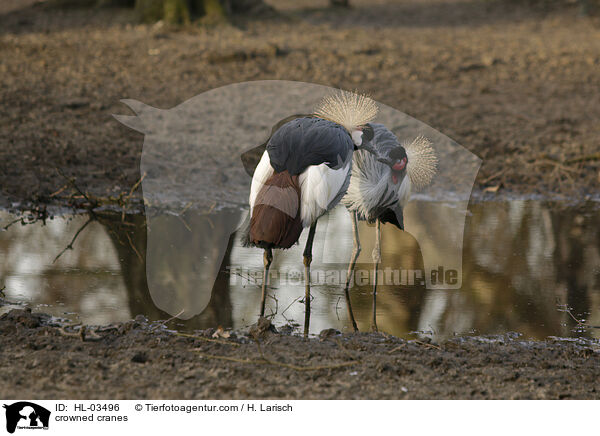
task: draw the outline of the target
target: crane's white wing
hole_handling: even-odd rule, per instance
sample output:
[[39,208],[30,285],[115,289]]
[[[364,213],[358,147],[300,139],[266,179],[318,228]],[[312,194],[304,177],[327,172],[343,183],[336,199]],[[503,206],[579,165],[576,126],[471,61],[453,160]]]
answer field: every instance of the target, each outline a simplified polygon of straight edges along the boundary
[[308,227],[318,218],[337,204],[347,189],[351,167],[351,161],[344,166],[336,170],[333,169],[324,164],[308,167],[299,177],[301,189],[301,215],[304,227]]

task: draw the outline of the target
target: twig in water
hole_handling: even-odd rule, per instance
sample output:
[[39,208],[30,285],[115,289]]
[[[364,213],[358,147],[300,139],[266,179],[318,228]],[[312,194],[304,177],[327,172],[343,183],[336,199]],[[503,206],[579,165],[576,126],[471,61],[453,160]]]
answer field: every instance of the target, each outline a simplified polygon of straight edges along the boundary
[[337,301],[336,302],[335,310],[337,319],[339,322],[340,318],[338,312],[338,307],[340,299],[341,301],[341,296],[339,296]]
[[179,215],[183,215],[193,204],[193,202],[189,201],[179,213]]
[[144,173],[141,177],[132,187],[128,195],[125,197],[122,208],[122,214],[121,219],[124,223],[125,219],[125,213],[130,200],[134,192],[137,190],[147,174],[145,171]]
[[25,222],[23,217],[20,217],[10,222],[10,223],[3,227],[4,230],[6,230],[14,224],[15,224],[18,222],[22,222],[23,225],[25,225]]
[[83,226],[81,226],[74,236],[71,241],[55,258],[52,263],[54,263],[68,250],[69,250],[73,249],[73,245],[75,241],[79,235],[85,228],[89,223],[93,221],[93,218],[89,218]]
[[169,322],[175,319],[181,315],[185,312],[185,309],[182,309],[180,312],[173,316],[163,321],[158,323],[154,326],[153,326],[152,330],[154,330],[160,326],[164,326],[165,325]]
[[[293,304],[298,301],[301,297],[298,297],[294,299],[284,310],[281,315],[283,316],[285,313],[292,305]],[[285,319],[285,316],[284,317]]]
[[[249,281],[249,282],[253,282],[255,284],[257,283],[256,279],[252,277],[248,274],[245,276],[240,273],[236,271],[234,271],[233,274],[238,276]],[[269,288],[270,288],[270,286],[266,286]]]
[[178,214],[177,217],[182,223],[185,227],[191,234],[192,230],[181,214]]
[[143,263],[143,259],[141,255],[134,245],[131,238],[127,232],[127,230],[125,233],[131,247],[141,262]]
[[45,224],[46,219],[48,218],[48,214],[45,207],[42,208],[38,207],[30,210],[25,213],[26,211],[22,212],[20,217],[13,220],[3,227],[3,230],[7,230],[9,228],[13,225],[20,222],[23,225],[33,224],[37,222],[37,221],[41,221]]
[[271,314],[270,316],[274,317],[278,312],[278,300],[275,296],[271,295],[268,296],[273,299],[275,302],[275,310],[269,309],[271,310]]
[[557,304],[558,308],[559,307],[558,311],[567,313],[577,324],[578,326],[588,328],[600,329],[600,326],[593,326],[586,323],[580,320],[576,317],[574,315],[571,311],[567,304]]

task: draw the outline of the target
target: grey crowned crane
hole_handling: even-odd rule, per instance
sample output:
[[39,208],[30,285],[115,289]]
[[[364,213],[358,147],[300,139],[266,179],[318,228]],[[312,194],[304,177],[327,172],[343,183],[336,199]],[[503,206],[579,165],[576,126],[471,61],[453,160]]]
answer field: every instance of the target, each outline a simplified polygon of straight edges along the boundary
[[264,265],[260,314],[264,315],[265,303],[270,267],[273,258],[272,249],[288,249],[297,242],[303,229],[310,227],[303,256],[305,285],[305,312],[304,335],[308,335],[310,315],[310,266],[312,259],[312,247],[318,218],[338,204],[350,184],[352,156],[355,149],[370,149],[368,143],[374,132],[368,123],[376,116],[378,109],[374,101],[367,97],[347,92],[325,97],[313,115],[293,117],[279,124],[266,144],[266,149],[253,174],[249,200],[250,208],[250,219],[243,236],[245,245],[264,248]]
[[350,299],[349,288],[355,265],[361,250],[357,221],[362,220],[375,224],[375,244],[372,254],[374,265],[372,319],[371,329],[377,332],[376,311],[377,277],[379,264],[381,260],[381,223],[389,223],[404,231],[403,210],[410,197],[412,188],[421,188],[430,183],[436,171],[437,159],[429,141],[423,136],[416,137],[412,142],[401,144],[396,136],[382,124],[371,124],[374,136],[370,144],[371,153],[359,152],[354,153],[351,179],[349,187],[342,201],[351,214],[354,246],[347,277],[345,292],[349,314],[354,330],[358,330],[353,314]]

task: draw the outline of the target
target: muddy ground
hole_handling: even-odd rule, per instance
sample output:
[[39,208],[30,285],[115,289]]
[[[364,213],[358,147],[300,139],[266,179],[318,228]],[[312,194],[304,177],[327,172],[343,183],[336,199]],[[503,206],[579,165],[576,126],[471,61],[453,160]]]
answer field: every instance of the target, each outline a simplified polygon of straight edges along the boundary
[[[298,80],[369,92],[375,99],[414,116],[457,141],[484,159],[475,189],[499,188],[496,194],[563,194],[576,199],[598,195],[600,134],[600,16],[580,17],[575,3],[558,1],[454,0],[353,1],[353,9],[330,9],[326,0],[273,1],[281,15],[271,18],[236,19],[232,26],[171,28],[137,24],[131,9],[59,9],[43,3],[20,2],[7,1],[0,12],[0,184],[5,203],[62,203],[51,195],[66,184],[55,168],[75,177],[81,188],[102,196],[127,191],[139,178],[139,158],[144,137],[113,120],[111,113],[130,113],[118,100],[130,97],[160,108],[170,108],[208,89],[242,81],[265,79]],[[215,146],[211,168],[228,168],[240,158]],[[249,178],[239,181],[246,187]]]
[[[0,391],[5,398],[133,399],[240,399],[253,398],[278,399],[600,399],[600,349],[597,342],[569,342],[550,340],[543,342],[522,341],[515,335],[492,337],[459,338],[439,344],[403,340],[382,334],[370,333],[336,335],[331,334],[307,340],[281,332],[274,333],[264,327],[227,338],[212,338],[215,329],[198,333],[199,339],[178,336],[147,324],[139,316],[137,321],[110,326],[83,342],[78,335],[50,326],[46,316],[16,309],[0,317]],[[254,337],[260,342],[260,352]]]
[[[600,133],[600,21],[597,15],[580,17],[575,6],[558,2],[518,2],[471,0],[354,1],[351,10],[330,9],[325,0],[274,1],[281,14],[275,18],[237,19],[232,26],[172,28],[137,24],[132,11],[116,9],[59,9],[13,0],[0,5],[0,206],[66,205],[56,192],[66,185],[57,168],[84,189],[102,197],[128,191],[140,177],[139,164],[143,136],[116,122],[110,114],[129,112],[118,100],[131,97],[160,108],[170,108],[206,90],[241,81],[265,79],[296,80],[367,91],[377,100],[403,111],[436,128],[484,159],[474,190],[499,189],[487,196],[540,194],[547,197],[557,194],[576,200],[598,196]],[[269,363],[261,359],[256,343],[242,332],[222,343],[182,337],[137,321],[107,329],[86,340],[65,334],[41,315],[15,311],[0,318],[0,391],[3,397],[32,398],[599,398],[600,358],[597,342],[524,341],[512,336],[497,338],[459,338],[440,344],[425,344],[367,332],[309,340],[280,332],[261,339],[261,348]],[[215,148],[213,166],[225,168],[238,158]],[[328,366],[349,363],[353,365],[309,370],[289,366]],[[238,363],[215,356],[246,360]]]

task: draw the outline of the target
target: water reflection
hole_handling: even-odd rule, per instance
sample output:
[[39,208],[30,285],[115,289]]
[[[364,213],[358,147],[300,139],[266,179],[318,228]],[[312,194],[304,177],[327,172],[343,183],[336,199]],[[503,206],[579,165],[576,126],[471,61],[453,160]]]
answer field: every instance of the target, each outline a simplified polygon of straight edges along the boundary
[[[120,216],[105,216],[89,225],[76,240],[73,250],[68,250],[53,264],[54,257],[66,246],[87,217],[56,218],[45,225],[14,225],[0,234],[0,286],[5,285],[6,301],[29,303],[38,310],[95,324],[101,324],[129,319],[140,313],[152,319],[167,319],[178,307],[199,304],[206,308],[198,315],[174,322],[180,328],[189,330],[218,326],[242,327],[255,322],[260,302],[259,280],[262,272],[262,251],[242,247],[236,237],[230,237],[228,245],[221,248],[216,241],[226,238],[243,217],[243,211],[227,210],[211,215],[198,215],[188,211],[183,216],[170,215],[154,218],[150,231],[159,233],[168,227],[169,247],[145,261],[147,235],[144,216],[130,217],[123,223]],[[387,281],[378,288],[378,323],[381,330],[406,338],[412,332],[431,334],[438,339],[456,334],[493,334],[516,330],[528,337],[541,339],[551,335],[600,337],[600,330],[574,331],[575,324],[568,314],[558,311],[557,304],[567,304],[591,325],[600,325],[600,233],[597,226],[600,213],[589,208],[570,209],[533,201],[513,201],[505,203],[485,203],[473,205],[465,228],[463,263],[463,284],[460,290],[429,290],[418,282],[411,286],[397,270],[423,270],[423,255],[412,235],[383,225],[381,271],[387,271]],[[352,244],[348,214],[343,208],[338,208],[320,222],[314,251],[322,253],[313,264],[314,277],[311,331],[317,333],[324,328],[348,329],[349,325],[341,286]],[[273,313],[277,324],[300,322],[303,317],[302,237],[298,247],[276,252],[272,270],[277,274],[273,279],[267,313]],[[367,329],[370,321],[371,287],[368,281],[374,229],[361,222],[362,252],[357,265],[359,276],[352,290],[353,310],[360,328]],[[149,291],[146,274],[163,288],[159,293]],[[4,211],[0,216],[3,226],[15,218]],[[11,305],[3,305],[0,311],[10,310]]]

